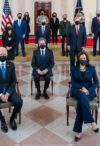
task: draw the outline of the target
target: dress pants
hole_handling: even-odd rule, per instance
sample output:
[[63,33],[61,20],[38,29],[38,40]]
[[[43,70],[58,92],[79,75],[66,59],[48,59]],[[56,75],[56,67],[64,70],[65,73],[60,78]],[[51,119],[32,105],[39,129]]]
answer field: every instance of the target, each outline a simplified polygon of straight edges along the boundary
[[57,39],[58,41],[57,36],[57,30],[52,30],[52,42],[54,45],[54,41],[57,45]]
[[81,91],[75,90],[77,91],[73,91],[73,94],[72,92],[74,99],[75,97],[78,103],[77,104],[76,113],[76,117],[74,126],[73,130],[74,132],[78,132],[78,133],[82,132],[82,128],[83,122],[86,123],[90,123],[94,122],[94,120],[92,116],[90,108],[90,103],[89,105],[90,100],[92,100],[89,95],[87,95]]
[[[62,55],[64,53],[65,55],[65,52],[68,52],[67,47],[67,35],[63,35],[65,36],[62,36]],[[65,43],[65,39],[66,41],[66,50],[64,45]]]
[[23,54],[24,56],[25,52],[24,39],[23,40],[22,36],[17,36],[16,45],[16,50],[15,54],[18,55],[18,49],[19,41],[21,44],[22,56]]
[[93,55],[96,55],[96,50],[97,46],[96,48],[97,44],[98,36],[99,38],[99,56],[100,54],[100,30],[96,36],[95,34],[94,40],[93,51]]

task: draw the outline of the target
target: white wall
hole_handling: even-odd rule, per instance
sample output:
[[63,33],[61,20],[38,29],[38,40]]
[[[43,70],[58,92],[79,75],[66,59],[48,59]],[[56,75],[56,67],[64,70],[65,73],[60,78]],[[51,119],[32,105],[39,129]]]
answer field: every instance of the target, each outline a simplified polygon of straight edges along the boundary
[[[72,22],[73,22],[73,17],[76,4],[76,1],[78,0],[9,0],[10,2],[10,4],[14,20],[17,18],[17,13],[20,12],[24,14],[25,11],[28,11],[30,15],[31,19],[30,25],[31,27],[31,34],[34,34],[34,2],[37,1],[51,1],[52,5],[52,12],[55,11],[56,11],[60,20],[62,19],[62,15],[65,13],[69,14],[68,15],[68,19]],[[90,26],[92,17],[94,17],[95,16],[96,8],[100,8],[100,0],[82,0],[83,7],[85,15],[86,23],[87,33],[90,33]],[[3,6],[3,4],[4,0],[0,0],[0,23],[1,21],[1,17]],[[0,24],[0,28],[1,28],[1,22]],[[1,30],[0,29],[0,34],[1,34]],[[97,4],[98,2],[98,6]]]

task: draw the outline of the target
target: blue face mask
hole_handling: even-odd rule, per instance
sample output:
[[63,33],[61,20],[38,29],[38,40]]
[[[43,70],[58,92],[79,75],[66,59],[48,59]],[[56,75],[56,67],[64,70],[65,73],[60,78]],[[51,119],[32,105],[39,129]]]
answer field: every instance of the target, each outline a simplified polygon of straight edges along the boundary
[[43,49],[45,48],[45,45],[40,45],[40,48]]
[[87,60],[79,60],[80,65],[86,66],[87,64]]

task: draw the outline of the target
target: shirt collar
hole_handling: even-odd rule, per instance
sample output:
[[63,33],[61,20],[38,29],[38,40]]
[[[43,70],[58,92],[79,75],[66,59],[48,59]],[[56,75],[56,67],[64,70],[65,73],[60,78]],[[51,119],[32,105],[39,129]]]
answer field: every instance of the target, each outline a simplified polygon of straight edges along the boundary
[[6,61],[2,62],[0,60],[0,67],[1,67],[3,63],[5,67],[6,65]]
[[40,51],[45,51],[46,49],[47,48],[41,49],[40,47]]

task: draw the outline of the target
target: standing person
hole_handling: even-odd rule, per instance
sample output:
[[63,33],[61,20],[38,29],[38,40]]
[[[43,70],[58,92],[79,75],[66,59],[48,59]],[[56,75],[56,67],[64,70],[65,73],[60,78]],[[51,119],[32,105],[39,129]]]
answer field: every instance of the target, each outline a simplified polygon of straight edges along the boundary
[[7,49],[8,55],[7,56],[7,60],[14,60],[15,54],[16,40],[16,33],[14,31],[10,22],[8,22],[5,30],[2,35],[2,40],[3,46]]
[[55,12],[53,12],[52,17],[50,20],[50,28],[52,32],[52,41],[53,45],[55,41],[57,45],[57,37],[59,26],[59,19],[57,17],[57,13]]
[[15,55],[18,56],[18,48],[19,40],[21,44],[21,48],[23,57],[25,57],[25,50],[24,41],[27,30],[25,21],[23,20],[22,19],[22,13],[19,13],[17,14],[18,20],[15,20],[13,26],[14,29],[16,33],[17,38],[16,39],[16,51]]
[[46,46],[46,40],[44,38],[40,38],[38,44],[38,49],[36,49],[33,53],[32,62],[31,64],[33,69],[33,73],[32,73],[34,78],[36,89],[37,87],[37,93],[35,98],[36,100],[40,99],[41,94],[40,85],[40,78],[42,75],[45,79],[45,83],[44,86],[43,95],[45,99],[49,99],[49,97],[47,93],[47,90],[49,86],[50,82],[50,78],[52,75],[52,69],[54,65],[54,58],[52,50],[48,49]]
[[[6,102],[10,101],[14,107],[12,114],[10,118],[10,126],[12,130],[17,130],[17,124],[15,119],[17,118],[17,115],[20,110],[21,110],[23,102],[21,98],[16,92],[16,80],[15,67],[14,63],[11,62],[6,60],[7,56],[7,49],[3,47],[0,47],[0,103],[5,102]],[[1,130],[6,133],[7,131],[8,133],[8,129],[5,118],[0,109],[0,114],[1,126]]]
[[96,94],[95,90],[97,87],[99,83],[97,75],[97,74],[95,69],[96,68],[89,64],[89,59],[88,55],[84,52],[80,52],[77,57],[77,61],[76,66],[72,69],[71,76],[71,84],[72,82],[71,91],[72,97],[76,99],[77,101],[76,113],[76,117],[74,126],[73,130],[75,133],[75,141],[81,140],[80,139],[82,135],[82,130],[83,122],[87,124],[90,123],[91,123],[92,129],[95,133],[97,133],[99,132],[99,128],[98,128],[96,123],[91,113],[90,107],[90,103],[89,102],[93,100],[96,96]]
[[38,26],[39,26],[43,25],[41,24],[42,20],[46,19],[45,20],[45,22],[47,26],[49,22],[48,18],[45,14],[44,10],[41,10],[40,13],[41,14],[37,17],[36,22]]
[[64,14],[63,16],[63,20],[60,22],[60,26],[59,30],[60,28],[60,33],[62,37],[62,56],[66,56],[64,55],[68,56],[68,52],[67,43],[66,41],[66,51],[65,49],[65,45],[64,47],[65,43],[65,38],[66,40],[67,42],[68,37],[68,32],[70,28],[70,23],[67,19],[67,14]]
[[78,53],[82,51],[82,50],[86,45],[86,30],[85,26],[81,25],[80,24],[80,19],[78,18],[75,19],[75,24],[70,27],[70,31],[68,33],[68,49],[70,52],[70,71],[75,65],[75,57]]
[[100,10],[97,10],[96,13],[96,18],[95,16],[92,20],[92,25],[91,29],[92,31],[92,35],[94,39],[93,52],[93,56],[96,56],[96,52],[97,50],[96,49],[98,37],[99,37],[99,56],[100,54]]
[[38,44],[39,39],[42,37],[46,39],[46,44],[47,46],[49,42],[50,44],[50,30],[46,25],[46,20],[44,19],[43,18],[41,23],[42,25],[38,27],[35,37],[36,44]]
[[27,12],[25,12],[23,19],[26,23],[27,31],[26,32],[25,39],[25,43],[28,44],[29,42],[29,38],[30,28],[30,24],[29,26],[30,20],[29,13]]

